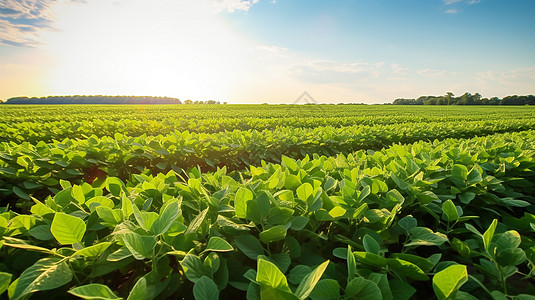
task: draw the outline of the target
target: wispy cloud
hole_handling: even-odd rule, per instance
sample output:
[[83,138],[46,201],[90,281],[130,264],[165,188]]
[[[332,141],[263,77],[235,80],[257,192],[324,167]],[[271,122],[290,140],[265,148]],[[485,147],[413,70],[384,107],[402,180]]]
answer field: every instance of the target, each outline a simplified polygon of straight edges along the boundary
[[220,9],[231,13],[238,10],[244,11],[248,11],[254,4],[258,3],[259,0],[212,0],[215,4]]
[[459,10],[457,9],[449,9],[445,11],[447,14],[455,14],[459,12]]
[[445,5],[449,5],[457,3],[462,1],[464,0],[443,0],[443,2]]
[[425,69],[421,69],[417,71],[417,74],[421,76],[428,77],[438,77],[448,75],[454,75],[454,73],[443,70],[426,68]]
[[[55,25],[56,20],[53,12],[56,5],[63,3],[69,3],[88,4],[87,0],[0,0],[0,44],[15,46],[30,47],[35,47],[44,43],[41,32],[55,30]],[[216,13],[223,12],[247,11],[260,0],[201,0],[214,8]],[[115,0],[118,5],[127,4],[130,2],[123,0]]]
[[38,45],[42,42],[39,35],[40,30],[53,30],[54,17],[51,12],[51,7],[56,4],[57,0],[4,0],[0,2],[0,43],[15,46],[25,46],[30,47]]

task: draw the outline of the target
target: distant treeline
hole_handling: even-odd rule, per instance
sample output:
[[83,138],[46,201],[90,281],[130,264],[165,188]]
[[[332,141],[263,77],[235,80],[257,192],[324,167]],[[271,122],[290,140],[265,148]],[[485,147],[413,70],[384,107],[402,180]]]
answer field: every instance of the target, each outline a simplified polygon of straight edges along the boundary
[[100,95],[96,96],[81,96],[77,95],[75,96],[62,96],[34,97],[30,98],[26,97],[15,97],[7,99],[6,104],[182,104],[182,101],[176,98],[166,97],[138,96],[104,96]]
[[497,97],[488,98],[484,98],[478,93],[472,94],[466,93],[459,97],[454,97],[453,93],[449,92],[443,96],[422,96],[416,99],[404,99],[402,98],[394,100],[393,104],[396,105],[535,105],[535,95],[519,96],[516,95],[504,97],[502,100]]

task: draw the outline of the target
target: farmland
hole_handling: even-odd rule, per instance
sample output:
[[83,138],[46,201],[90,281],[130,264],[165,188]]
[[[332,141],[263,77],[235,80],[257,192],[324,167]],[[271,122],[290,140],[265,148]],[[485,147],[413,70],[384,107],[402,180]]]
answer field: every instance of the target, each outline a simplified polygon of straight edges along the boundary
[[459,107],[417,107],[346,105],[249,105],[55,106],[1,105],[0,118],[0,295],[14,299],[40,298],[129,299],[430,299],[433,294],[436,299],[535,299],[535,109],[531,107]]

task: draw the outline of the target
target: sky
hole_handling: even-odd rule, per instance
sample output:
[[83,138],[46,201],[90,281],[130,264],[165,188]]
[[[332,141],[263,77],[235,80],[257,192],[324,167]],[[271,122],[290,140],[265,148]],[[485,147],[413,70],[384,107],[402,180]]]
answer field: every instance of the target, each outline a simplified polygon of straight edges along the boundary
[[416,98],[422,95],[443,95],[450,91],[459,96],[466,92],[479,93],[484,97],[535,94],[535,1],[529,0],[153,0],[0,0],[0,100],[18,96],[39,97],[53,95],[142,95],[175,97],[181,99],[225,101],[229,103],[293,103],[306,90],[317,103],[388,103],[397,98]]

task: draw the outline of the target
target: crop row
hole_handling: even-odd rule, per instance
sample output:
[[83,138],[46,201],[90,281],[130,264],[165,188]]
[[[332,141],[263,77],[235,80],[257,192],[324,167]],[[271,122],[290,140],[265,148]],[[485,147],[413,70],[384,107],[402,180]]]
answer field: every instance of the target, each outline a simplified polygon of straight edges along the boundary
[[148,120],[161,121],[165,119],[228,119],[245,118],[268,119],[303,118],[302,119],[323,117],[328,118],[361,118],[368,121],[373,118],[399,120],[408,119],[413,122],[426,121],[432,121],[432,118],[448,118],[456,120],[478,120],[520,117],[534,117],[535,111],[534,107],[509,107],[505,106],[495,107],[483,107],[473,106],[468,109],[460,106],[429,107],[425,106],[349,105],[194,105],[104,105],[81,105],[77,106],[69,105],[0,105],[0,123],[14,124],[22,122],[40,122],[38,123],[61,121],[93,121],[97,119],[117,121],[128,119]]
[[93,136],[86,139],[67,139],[50,143],[40,142],[36,144],[7,142],[0,143],[0,193],[6,198],[14,193],[29,200],[28,194],[37,193],[47,193],[47,188],[54,192],[61,179],[79,182],[83,177],[87,182],[106,175],[118,177],[124,180],[134,173],[138,173],[148,169],[154,173],[175,170],[179,172],[183,169],[199,166],[204,170],[214,170],[218,167],[226,166],[228,170],[240,170],[249,165],[258,165],[261,161],[278,162],[282,155],[298,158],[313,154],[328,155],[347,153],[361,149],[380,149],[395,143],[409,143],[421,140],[431,140],[449,138],[463,138],[505,132],[526,130],[535,128],[535,121],[519,120],[504,120],[492,122],[409,123],[403,124],[367,126],[307,128],[281,128],[271,131],[267,130],[259,131],[254,130],[225,132],[211,134],[182,132],[172,132],[166,135],[130,137],[116,133],[113,138],[106,136],[100,138]]
[[100,137],[105,136],[112,136],[117,132],[133,137],[145,134],[149,136],[179,131],[186,131],[198,133],[212,133],[237,130],[273,130],[284,128],[344,127],[359,125],[371,126],[376,125],[386,125],[402,123],[445,123],[456,122],[458,127],[459,122],[471,122],[475,121],[488,122],[514,122],[527,125],[535,122],[532,115],[522,116],[514,115],[506,116],[482,115],[466,116],[457,117],[419,116],[420,117],[408,116],[356,117],[324,117],[306,118],[298,117],[276,118],[206,118],[200,119],[178,118],[170,118],[155,120],[148,118],[112,120],[100,119],[90,120],[78,120],[43,122],[32,122],[0,123],[0,141],[30,142],[34,144],[40,141],[50,142],[54,140],[62,140],[66,138],[86,138],[92,135]]
[[263,163],[231,177],[224,168],[211,173],[202,173],[194,167],[184,179],[175,172],[132,175],[127,182],[114,177],[77,186],[62,180],[62,190],[55,195],[33,201],[30,214],[18,214],[8,210],[0,214],[1,256],[0,293],[6,290],[11,299],[21,299],[37,292],[40,297],[62,297],[67,293],[87,299],[162,299],[167,298],[228,299],[242,298],[255,299],[428,299],[434,294],[439,299],[533,299],[535,266],[535,215],[531,214],[535,208],[535,131],[528,131],[467,139],[451,139],[394,146],[378,151],[358,151],[349,155],[306,157],[299,161],[283,156],[281,164]]

